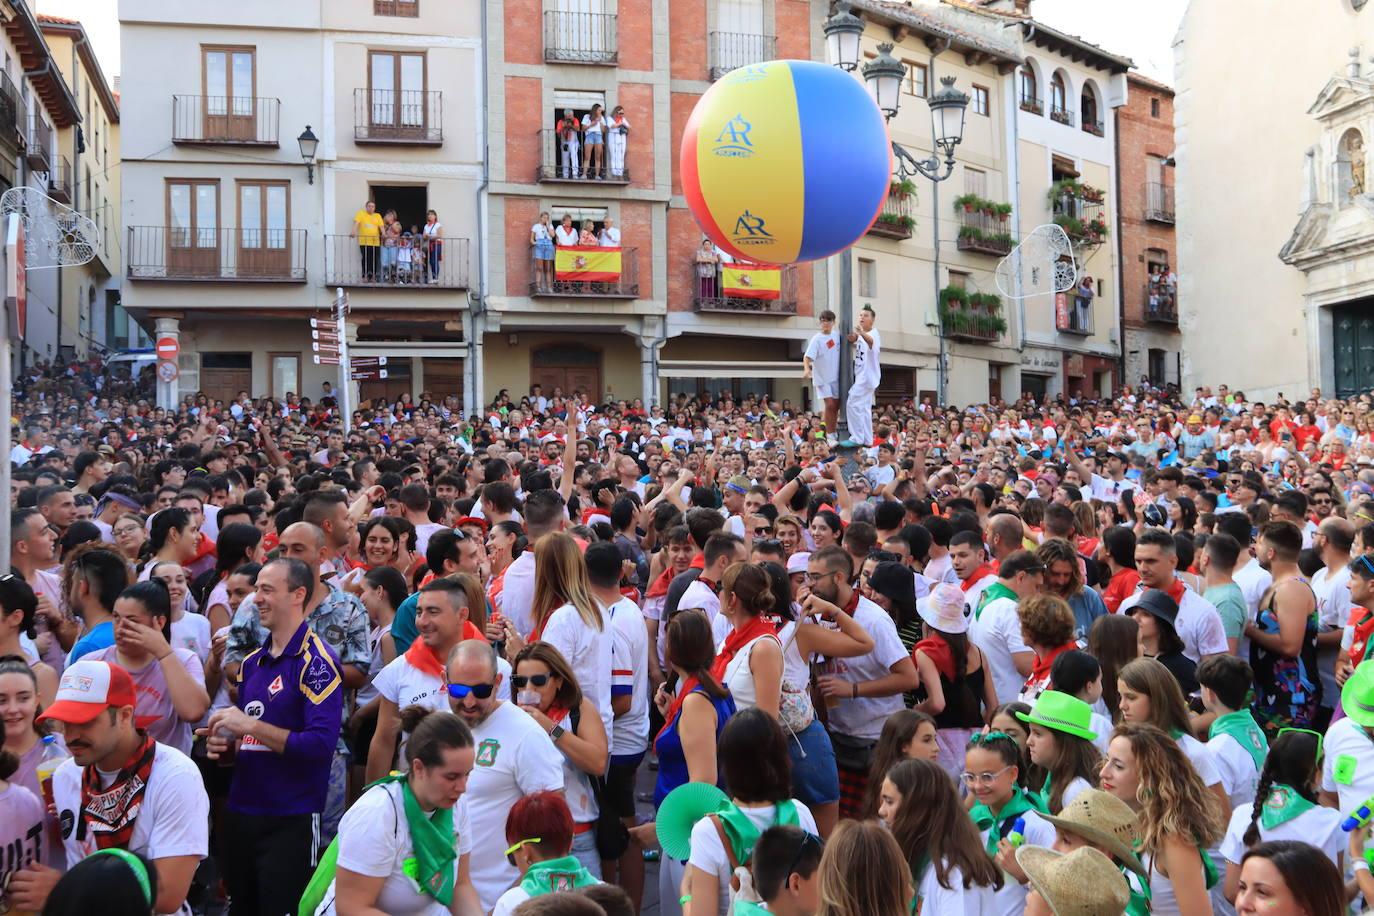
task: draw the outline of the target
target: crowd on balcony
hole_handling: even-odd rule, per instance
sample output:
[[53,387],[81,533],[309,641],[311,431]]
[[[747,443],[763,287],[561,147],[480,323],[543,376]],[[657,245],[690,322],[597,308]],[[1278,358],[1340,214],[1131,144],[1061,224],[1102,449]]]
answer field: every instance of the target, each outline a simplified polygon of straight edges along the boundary
[[628,136],[631,126],[622,106],[616,105],[608,118],[600,104],[593,104],[588,114],[578,119],[572,109],[566,107],[556,127],[556,132],[561,164],[561,179],[611,180],[620,181],[625,177],[625,160]]
[[351,235],[357,239],[360,262],[359,272],[362,282],[395,285],[422,285],[436,283],[440,280],[444,255],[443,228],[436,211],[429,208],[423,225],[412,224],[407,230],[393,208],[378,215],[375,202],[370,200],[355,215]]
[[540,212],[539,221],[531,227],[530,236],[538,292],[552,292],[556,281],[556,253],[558,248],[578,248],[595,247],[619,249],[622,245],[621,230],[614,224],[614,218],[607,214],[602,221],[602,227],[598,230],[593,220],[584,218],[580,227],[575,224],[572,215],[565,213],[557,227],[552,224],[550,212]]
[[1175,311],[1177,287],[1177,276],[1170,266],[1157,264],[1152,266],[1147,284],[1148,308],[1150,314],[1164,313],[1171,314]]
[[[505,393],[467,415],[451,390],[361,405],[346,433],[333,395],[215,401],[200,393],[167,410],[121,390],[99,362],[28,369],[14,406],[9,574],[0,579],[1,848],[19,851],[0,866],[0,900],[8,912],[112,915],[219,911],[221,875],[234,913],[623,914],[639,903],[666,916],[754,912],[835,916],[1166,912],[1333,916],[1374,891],[1367,868],[1347,896],[1337,862],[1363,860],[1374,771],[1374,666],[1367,660],[1374,592],[1374,411],[1369,394],[1337,400],[1319,390],[1263,405],[1226,390],[1122,389],[1110,396],[953,406],[906,398],[872,408],[882,344],[866,308],[853,334],[865,427],[849,467],[816,412],[764,394],[674,394],[664,406],[593,391]],[[807,354],[813,390],[838,383],[839,344]],[[1289,895],[1256,909],[1257,886]]]

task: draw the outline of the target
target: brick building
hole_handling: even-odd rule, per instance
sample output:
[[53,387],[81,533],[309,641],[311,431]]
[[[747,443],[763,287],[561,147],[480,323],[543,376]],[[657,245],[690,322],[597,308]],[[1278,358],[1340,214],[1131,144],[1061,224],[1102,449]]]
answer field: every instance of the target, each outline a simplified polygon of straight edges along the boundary
[[1177,270],[1175,231],[1173,89],[1132,71],[1128,76],[1130,87],[1127,103],[1116,110],[1119,193],[1118,235],[1120,240],[1124,329],[1124,383],[1133,385],[1148,377],[1153,384],[1179,383],[1181,339],[1178,329],[1177,283],[1169,275]]
[[[783,398],[801,395],[797,364],[804,341],[814,329],[810,317],[814,267],[787,268],[783,280],[783,297],[766,310],[742,311],[747,303],[697,293],[694,258],[703,238],[681,196],[677,151],[687,118],[712,81],[735,67],[776,58],[811,58],[820,33],[810,0],[619,0],[612,2],[487,0],[490,183],[485,235],[491,253],[485,307],[474,318],[474,376],[488,401],[503,387],[517,398],[537,382],[548,395],[556,387],[627,399],[734,385],[738,393],[771,390]],[[621,230],[622,273],[613,283],[542,283],[532,259],[531,228],[545,211],[556,226],[565,214],[601,232],[608,218]],[[581,158],[567,162],[555,127],[569,109],[579,121],[597,104],[607,113],[622,105],[629,124],[624,173],[585,177]],[[778,387],[772,380],[786,375],[793,381]]]

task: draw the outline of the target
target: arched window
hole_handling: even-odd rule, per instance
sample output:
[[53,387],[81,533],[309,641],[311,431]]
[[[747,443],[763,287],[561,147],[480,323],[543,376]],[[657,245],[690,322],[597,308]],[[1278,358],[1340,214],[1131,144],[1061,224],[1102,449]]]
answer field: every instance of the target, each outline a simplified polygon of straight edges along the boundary
[[1036,74],[1028,62],[1021,70],[1020,97],[1020,107],[1024,110],[1038,114],[1043,112],[1042,103],[1038,95],[1038,87]]
[[1085,84],[1082,91],[1080,105],[1082,130],[1103,137],[1104,129],[1103,121],[1100,116],[1097,95],[1095,89],[1090,85]]
[[1357,129],[1351,128],[1342,135],[1338,147],[1336,178],[1336,205],[1345,207],[1367,191],[1365,180],[1366,154],[1362,135]]
[[1071,118],[1071,114],[1067,106],[1067,85],[1062,72],[1056,72],[1051,79],[1050,95],[1051,117],[1057,121],[1068,123]]

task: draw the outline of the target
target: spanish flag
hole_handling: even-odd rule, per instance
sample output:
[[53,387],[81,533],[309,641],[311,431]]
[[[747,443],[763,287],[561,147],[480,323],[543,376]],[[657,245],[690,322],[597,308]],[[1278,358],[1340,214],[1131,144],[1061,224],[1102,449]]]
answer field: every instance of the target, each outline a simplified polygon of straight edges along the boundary
[[734,264],[722,265],[722,288],[724,297],[769,300],[776,300],[780,298],[781,269],[777,266]]
[[622,251],[621,247],[569,246],[557,248],[555,260],[556,280],[563,281],[614,282],[620,281],[622,270]]

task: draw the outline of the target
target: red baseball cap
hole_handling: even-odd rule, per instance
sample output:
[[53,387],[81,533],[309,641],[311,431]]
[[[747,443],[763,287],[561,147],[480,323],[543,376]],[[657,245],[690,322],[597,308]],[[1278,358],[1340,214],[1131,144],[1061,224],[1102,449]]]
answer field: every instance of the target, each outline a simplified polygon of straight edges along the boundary
[[136,690],[130,675],[123,667],[105,661],[81,660],[66,668],[61,678],[55,701],[38,719],[83,724],[91,721],[108,708],[135,707],[137,700]]

